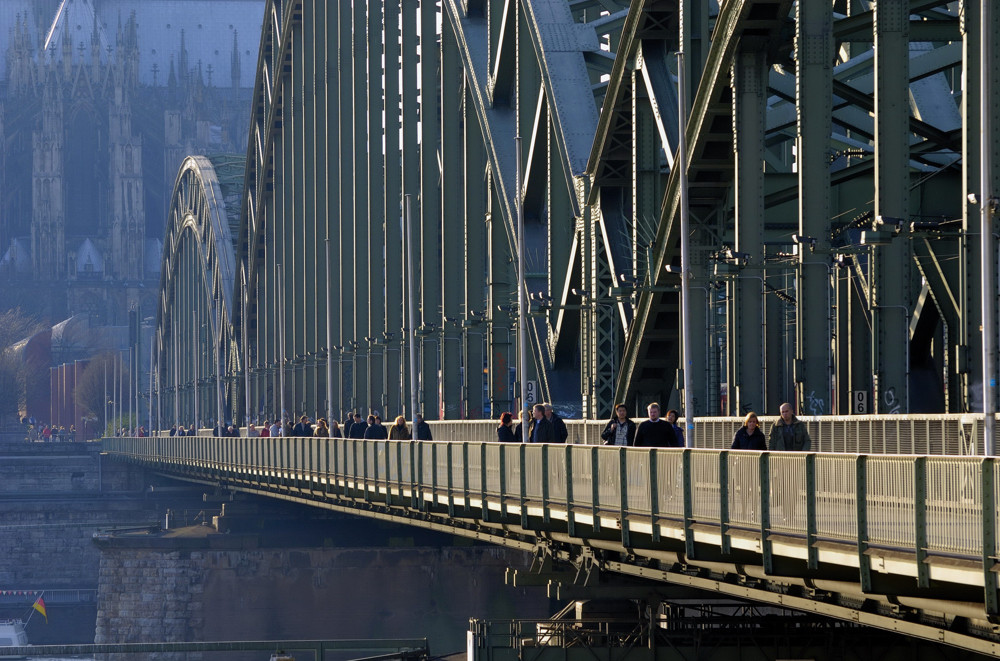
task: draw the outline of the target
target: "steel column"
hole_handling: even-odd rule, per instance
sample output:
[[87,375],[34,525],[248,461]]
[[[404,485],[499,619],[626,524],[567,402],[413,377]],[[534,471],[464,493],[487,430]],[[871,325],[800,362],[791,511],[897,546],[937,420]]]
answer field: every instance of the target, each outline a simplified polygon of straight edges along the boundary
[[871,295],[873,334],[872,344],[874,376],[873,399],[876,413],[908,413],[909,370],[907,348],[909,341],[911,254],[908,233],[909,216],[909,139],[908,122],[902,120],[909,117],[909,0],[882,0],[875,5],[874,16],[875,64],[875,175],[876,187],[875,214],[886,222],[879,228],[885,231],[900,222],[905,230],[888,244],[874,247],[871,277]]
[[831,286],[828,267],[830,260],[830,170],[829,145],[832,128],[832,6],[829,2],[797,3],[796,30],[796,100],[797,124],[796,155],[799,187],[798,206],[800,240],[798,247],[796,326],[796,358],[795,371],[797,411],[810,415],[824,415],[833,412],[831,325]]
[[735,168],[735,247],[740,256],[735,259],[750,270],[743,269],[731,287],[734,308],[730,330],[729,353],[733,361],[736,390],[735,410],[741,414],[751,411],[763,411],[767,405],[763,385],[765,365],[764,354],[764,316],[762,294],[763,258],[764,202],[765,186],[762,159],[764,149],[765,107],[767,95],[767,54],[759,50],[744,50],[738,54],[732,71]]

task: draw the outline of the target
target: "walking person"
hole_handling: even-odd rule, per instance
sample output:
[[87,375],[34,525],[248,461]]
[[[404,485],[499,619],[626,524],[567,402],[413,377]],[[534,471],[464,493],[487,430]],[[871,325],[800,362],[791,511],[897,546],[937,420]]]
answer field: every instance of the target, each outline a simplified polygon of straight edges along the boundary
[[[360,414],[356,413],[354,415],[354,422],[350,428],[349,438],[356,439],[363,439],[367,430],[368,425],[363,421]],[[370,419],[373,421],[374,417],[370,415]]]
[[518,442],[512,427],[514,426],[512,413],[508,412],[502,412],[497,430],[498,442]]
[[786,451],[809,452],[811,447],[811,440],[806,425],[795,416],[790,403],[782,403],[779,409],[780,417],[772,426],[769,435],[769,444],[772,451]]
[[521,418],[513,425],[513,432],[515,439],[515,441],[521,443],[528,442],[527,432],[532,416],[532,411],[531,407],[525,407],[521,413]]
[[330,430],[327,424],[327,421],[323,418],[318,418],[317,425],[313,433],[313,437],[330,437]]
[[683,443],[677,438],[672,425],[660,416],[660,407],[656,401],[648,405],[647,410],[649,418],[638,425],[635,436],[634,445],[640,447],[683,447]]
[[429,441],[433,440],[430,427],[424,420],[422,414],[418,413],[414,416],[413,435],[416,440],[424,440]]
[[565,443],[568,438],[568,430],[566,424],[560,416],[554,412],[552,405],[547,402],[543,404],[545,411],[545,418],[552,424],[554,433],[554,442],[560,442]]
[[601,433],[601,437],[605,445],[622,446],[631,446],[635,444],[635,438],[637,427],[636,423],[629,418],[627,408],[622,402],[615,406],[615,414]]
[[389,430],[389,440],[411,440],[411,435],[410,431],[407,426],[406,421],[404,416],[400,415],[396,417],[393,425]]
[[543,404],[536,404],[533,408],[532,412],[533,418],[529,425],[527,436],[530,443],[551,443],[556,442],[555,433],[552,422],[545,417],[545,408]]
[[313,430],[312,426],[309,422],[308,416],[302,415],[299,420],[299,422],[294,425],[291,431],[291,436],[302,437],[306,437],[313,436]]
[[744,425],[735,433],[731,448],[735,450],[756,450],[763,451],[767,450],[766,440],[764,434],[760,428],[758,418],[755,412],[749,412],[744,420]]
[[368,418],[368,425],[363,438],[368,439],[383,440],[388,438],[388,432],[381,422],[380,418],[371,414]]
[[682,447],[685,446],[685,440],[683,428],[677,424],[678,416],[678,412],[673,409],[667,410],[666,419],[672,426],[676,435],[679,440]]
[[333,419],[330,424],[330,438],[342,438],[344,437],[342,429],[338,421]]

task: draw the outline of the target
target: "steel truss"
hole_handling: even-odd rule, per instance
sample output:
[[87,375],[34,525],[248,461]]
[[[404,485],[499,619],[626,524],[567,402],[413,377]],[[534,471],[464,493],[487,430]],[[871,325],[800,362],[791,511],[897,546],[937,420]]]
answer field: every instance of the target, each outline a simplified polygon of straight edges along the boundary
[[[868,394],[868,412],[966,411],[976,408],[979,350],[978,206],[968,200],[978,184],[978,88],[960,81],[977,79],[980,66],[1000,71],[978,48],[978,2],[844,0],[794,4],[789,0],[668,1],[506,0],[379,1],[269,0],[263,30],[231,279],[218,292],[208,259],[177,261],[161,292],[160,338],[178,337],[171,306],[195,301],[168,291],[180,281],[177,268],[205,269],[203,300],[220,300],[221,322],[213,334],[225,359],[225,407],[237,421],[303,413],[341,418],[346,409],[411,417],[406,303],[417,300],[418,407],[427,418],[481,418],[516,409],[517,379],[535,380],[539,397],[583,418],[604,417],[616,399],[639,409],[651,400],[680,405],[678,275],[678,207],[676,50],[684,50],[689,89],[687,131],[691,213],[692,327],[696,329],[688,413],[706,415],[775,410],[785,400],[809,414],[847,413],[856,392]],[[523,204],[530,310],[528,375],[517,375],[516,218]],[[197,342],[175,347],[177,389],[194,384]],[[408,291],[403,199],[412,195],[416,286]],[[522,163],[516,162],[515,137],[524,139]]]

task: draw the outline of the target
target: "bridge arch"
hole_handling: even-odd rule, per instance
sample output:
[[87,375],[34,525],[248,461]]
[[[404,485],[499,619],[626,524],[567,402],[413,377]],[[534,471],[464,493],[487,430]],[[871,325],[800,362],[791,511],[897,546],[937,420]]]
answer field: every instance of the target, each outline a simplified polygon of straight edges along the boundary
[[161,397],[159,404],[161,420],[178,424],[206,424],[210,421],[231,419],[230,395],[231,381],[226,376],[236,369],[232,327],[232,304],[236,269],[233,239],[242,180],[242,156],[187,156],[179,169],[171,197],[162,256],[161,275],[154,340],[157,359],[154,377]]

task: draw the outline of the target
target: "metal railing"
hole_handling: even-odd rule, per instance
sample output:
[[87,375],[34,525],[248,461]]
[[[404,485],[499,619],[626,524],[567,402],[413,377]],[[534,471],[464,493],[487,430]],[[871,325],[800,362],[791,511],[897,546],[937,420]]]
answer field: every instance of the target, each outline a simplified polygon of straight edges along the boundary
[[533,445],[466,442],[451,443],[313,438],[105,438],[104,447],[109,454],[170,472],[259,487],[263,491],[295,488],[329,498],[374,501],[419,510],[457,504],[467,518],[489,519],[488,502],[502,515],[513,508],[539,507],[546,517],[558,510],[568,522],[585,515],[598,530],[610,520],[620,527],[623,545],[628,546],[629,522],[645,522],[654,527],[668,520],[689,530],[694,523],[716,525],[725,536],[741,529],[797,537],[810,546],[817,541],[839,542],[863,552],[869,546],[900,551],[922,558],[936,554],[979,562],[1000,555],[995,533],[1000,515],[992,506],[983,511],[985,484],[992,504],[1000,500],[1000,466],[992,458],[662,449],[545,444]]
[[[813,451],[879,454],[921,454],[954,456],[983,455],[983,414],[935,414],[924,415],[800,416],[810,434]],[[435,440],[491,442],[496,441],[497,420],[464,420],[429,422]],[[695,419],[697,448],[729,449],[735,433],[743,424],[743,419],[736,417],[700,417]],[[602,445],[600,436],[607,420],[566,420],[570,444]],[[778,416],[759,416],[762,428],[767,433]]]

